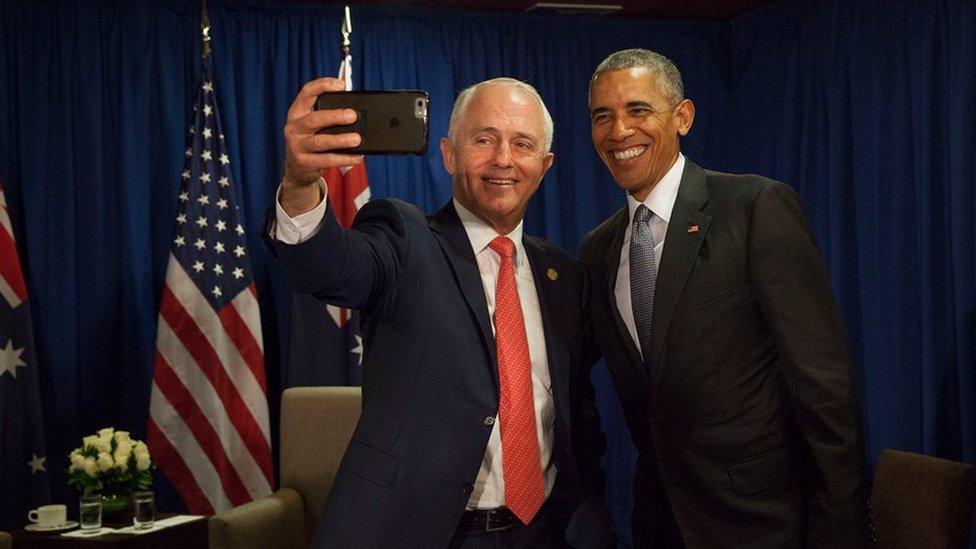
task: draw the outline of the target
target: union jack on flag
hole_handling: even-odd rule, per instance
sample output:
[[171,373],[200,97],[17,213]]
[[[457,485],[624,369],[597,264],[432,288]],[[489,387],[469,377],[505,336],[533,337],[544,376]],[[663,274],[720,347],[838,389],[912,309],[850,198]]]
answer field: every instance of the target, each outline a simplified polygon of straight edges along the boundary
[[260,316],[242,225],[230,179],[229,163],[215,98],[210,53],[203,57],[203,72],[191,127],[180,191],[178,213],[159,314],[148,436],[158,466],[179,491],[191,513],[213,514],[270,494],[274,483]]

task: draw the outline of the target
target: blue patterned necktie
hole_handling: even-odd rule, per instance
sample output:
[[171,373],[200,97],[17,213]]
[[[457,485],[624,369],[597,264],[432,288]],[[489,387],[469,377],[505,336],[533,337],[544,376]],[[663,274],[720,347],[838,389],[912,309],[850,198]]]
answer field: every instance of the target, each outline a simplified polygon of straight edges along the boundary
[[649,223],[653,215],[650,209],[642,204],[635,211],[629,250],[629,261],[632,311],[641,352],[645,366],[649,367],[651,359],[652,317],[656,279],[656,265],[654,252],[655,242]]

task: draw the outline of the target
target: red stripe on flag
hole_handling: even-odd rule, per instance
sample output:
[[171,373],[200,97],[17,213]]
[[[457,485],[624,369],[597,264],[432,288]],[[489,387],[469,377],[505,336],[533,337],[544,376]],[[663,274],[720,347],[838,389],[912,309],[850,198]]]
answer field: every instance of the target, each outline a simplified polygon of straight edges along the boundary
[[220,310],[218,315],[226,332],[257,381],[265,395],[267,394],[266,381],[263,358],[263,354],[257,342],[244,320],[233,305],[233,301],[229,303]]
[[12,235],[0,224],[0,258],[5,258],[0,263],[0,276],[4,279],[14,292],[22,301],[27,299],[27,291],[14,239]]
[[270,447],[257,421],[247,407],[223,366],[221,359],[192,318],[186,312],[168,286],[164,286],[160,309],[160,314],[170,326],[200,369],[208,379],[223,404],[229,418],[246,446],[268,480],[269,485],[274,486]]
[[190,513],[195,514],[210,515],[214,514],[214,510],[198,485],[179,453],[174,449],[153,419],[149,417],[148,423],[147,444],[152,450],[155,461],[166,477],[181,495]]
[[186,425],[209,460],[213,464],[228,498],[234,506],[240,505],[252,499],[248,490],[225,453],[218,434],[183,383],[176,375],[164,357],[157,351],[155,355],[155,371],[154,380],[157,386]]

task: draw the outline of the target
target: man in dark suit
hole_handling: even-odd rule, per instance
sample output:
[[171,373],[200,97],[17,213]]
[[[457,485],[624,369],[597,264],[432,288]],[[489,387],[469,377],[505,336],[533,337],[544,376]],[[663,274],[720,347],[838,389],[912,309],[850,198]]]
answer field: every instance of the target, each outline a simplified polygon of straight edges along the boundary
[[[343,460],[314,539],[316,548],[374,547],[562,547],[569,515],[601,517],[603,481],[598,461],[604,447],[588,375],[593,356],[585,347],[586,274],[574,258],[544,241],[522,234],[522,216],[551,162],[552,120],[534,88],[512,79],[494,79],[463,90],[454,106],[448,136],[439,143],[446,168],[453,176],[453,199],[431,217],[402,200],[376,200],[361,208],[351,231],[339,227],[328,206],[322,168],[360,163],[361,157],[333,152],[360,143],[358,134],[318,135],[316,129],[353,122],[354,110],[312,111],[317,95],[343,88],[334,78],[309,82],[291,106],[285,131],[287,168],[280,188],[272,245],[292,286],[335,305],[360,309],[364,342],[362,415]],[[574,530],[592,536],[601,530],[588,527]],[[583,496],[593,505],[577,507]]]
[[628,204],[591,232],[582,243],[581,257],[591,275],[594,324],[634,442],[639,452],[632,522],[636,547],[830,547],[863,546],[868,530],[861,435],[851,373],[841,326],[825,267],[794,191],[785,185],[759,176],[725,174],[702,169],[679,153],[679,139],[691,130],[695,106],[684,97],[680,74],[667,58],[646,50],[626,50],[612,54],[598,66],[591,80],[589,97],[592,137],[597,152],[627,196]]

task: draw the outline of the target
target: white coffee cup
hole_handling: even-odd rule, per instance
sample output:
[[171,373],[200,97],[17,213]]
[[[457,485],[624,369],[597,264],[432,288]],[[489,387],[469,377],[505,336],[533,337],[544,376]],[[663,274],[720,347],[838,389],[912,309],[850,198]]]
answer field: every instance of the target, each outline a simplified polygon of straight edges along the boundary
[[61,526],[66,523],[66,505],[60,504],[54,504],[41,506],[36,509],[32,510],[28,513],[28,519],[37,524],[39,528],[52,528]]

